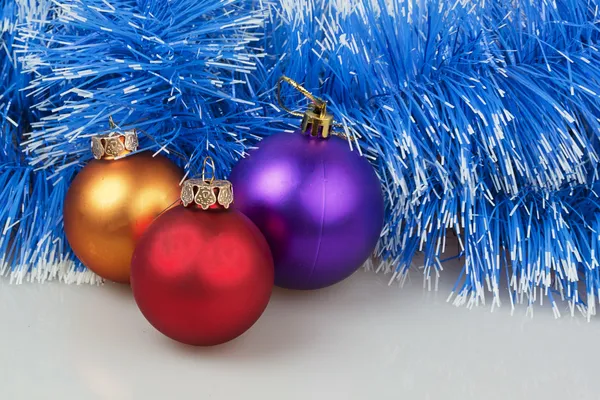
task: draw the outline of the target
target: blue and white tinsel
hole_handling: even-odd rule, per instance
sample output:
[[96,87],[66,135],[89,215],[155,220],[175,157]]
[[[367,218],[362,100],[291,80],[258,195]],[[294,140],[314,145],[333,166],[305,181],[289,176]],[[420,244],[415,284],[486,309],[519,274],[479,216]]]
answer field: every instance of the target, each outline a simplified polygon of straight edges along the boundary
[[29,164],[29,160],[21,150],[24,134],[31,129],[31,124],[39,118],[40,114],[31,108],[33,104],[24,91],[30,80],[30,75],[21,73],[21,66],[17,59],[27,45],[27,41],[18,39],[17,30],[38,30],[40,21],[46,20],[49,10],[50,1],[18,0],[1,0],[0,5],[0,197],[2,201],[0,205],[0,275],[9,275],[12,282],[21,282],[25,279],[41,281],[58,278],[70,282],[84,281],[89,282],[97,281],[96,277],[73,262],[62,229],[62,205],[67,181],[54,185],[48,180],[46,171],[37,171]]
[[[549,301],[558,316],[560,298],[590,318],[599,299],[600,188],[598,184],[600,143],[600,0],[459,0],[450,2],[433,0],[205,0],[53,0],[47,13],[17,31],[3,29],[3,40],[11,45],[15,40],[25,74],[17,74],[18,64],[11,62],[9,76],[3,59],[2,91],[18,89],[31,126],[19,149],[14,144],[23,135],[23,126],[11,136],[2,131],[2,186],[22,205],[21,196],[28,196],[28,205],[44,205],[48,223],[43,229],[24,223],[14,237],[23,256],[4,268],[52,269],[51,262],[40,263],[40,231],[61,240],[60,197],[74,174],[89,158],[89,136],[106,130],[110,114],[122,126],[134,126],[147,132],[142,148],[190,156],[189,167],[193,172],[206,154],[214,157],[222,174],[262,136],[294,128],[295,121],[284,115],[275,98],[275,83],[285,73],[328,101],[336,119],[344,124],[350,147],[364,154],[378,170],[387,198],[387,223],[377,252],[382,262],[374,266],[402,283],[420,253],[426,285],[435,285],[446,259],[460,254],[465,264],[450,300],[456,305],[500,304],[502,287],[508,287],[510,304]],[[27,213],[10,203],[0,205],[0,226],[11,226]],[[459,254],[448,254],[446,241],[456,235]],[[54,253],[71,260],[62,241]],[[6,256],[9,241],[4,234],[0,248]],[[12,13],[5,4],[1,15],[6,20]],[[37,184],[17,183],[32,178]],[[21,0],[30,8],[37,2]],[[22,168],[13,174],[8,168]]]
[[185,162],[195,172],[205,153],[212,155],[221,170],[227,170],[244,150],[246,135],[221,121],[235,103],[252,105],[251,101],[236,98],[235,86],[244,82],[243,78],[255,69],[255,61],[262,53],[254,48],[262,33],[264,10],[259,7],[251,8],[245,0],[178,0],[174,1],[98,0],[53,0],[53,18],[48,19],[37,32],[23,31],[22,38],[29,41],[28,49],[21,58],[25,72],[34,75],[27,89],[28,95],[37,100],[35,109],[48,114],[32,124],[34,129],[29,134],[23,150],[30,156],[30,165],[40,169],[54,169],[54,176],[60,179],[77,170],[91,157],[89,146],[90,135],[109,130],[108,118],[112,117],[120,127],[134,127],[144,134],[141,150],[187,155]]

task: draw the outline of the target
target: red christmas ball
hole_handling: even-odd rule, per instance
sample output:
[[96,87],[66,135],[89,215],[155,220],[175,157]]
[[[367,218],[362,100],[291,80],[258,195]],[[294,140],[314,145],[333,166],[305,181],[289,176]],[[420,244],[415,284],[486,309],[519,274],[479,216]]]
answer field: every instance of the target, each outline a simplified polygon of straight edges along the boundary
[[[188,182],[184,186],[182,194],[183,204],[166,212],[154,221],[138,242],[131,263],[131,284],[135,300],[144,316],[158,331],[177,341],[191,345],[208,346],[224,343],[241,335],[255,323],[267,306],[272,289],[274,278],[273,261],[267,242],[258,229],[247,217],[233,209],[226,209],[222,204],[228,207],[232,198],[218,196],[218,182]],[[186,186],[193,201],[187,208],[185,198]]]

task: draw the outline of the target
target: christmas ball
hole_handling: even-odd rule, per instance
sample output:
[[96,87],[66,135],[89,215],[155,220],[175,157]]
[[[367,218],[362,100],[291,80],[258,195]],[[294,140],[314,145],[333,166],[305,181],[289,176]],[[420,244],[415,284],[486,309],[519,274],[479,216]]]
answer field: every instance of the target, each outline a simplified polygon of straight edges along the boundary
[[131,283],[135,300],[145,318],[160,332],[177,341],[187,344],[201,346],[217,345],[234,339],[250,328],[262,314],[268,304],[273,284],[273,262],[268,245],[258,228],[244,215],[229,207],[232,200],[231,185],[226,181],[215,181],[211,183],[200,180],[185,181],[182,191],[182,204],[168,211],[155,220],[139,241],[132,259]]
[[[129,283],[131,259],[137,240],[153,220],[162,212],[177,201],[180,192],[179,183],[182,177],[182,171],[165,157],[144,152],[116,159],[135,149],[138,140],[132,138],[133,132],[129,131],[125,135],[94,137],[93,144],[94,160],[90,161],[77,175],[68,189],[64,204],[64,226],[67,239],[76,256],[88,268],[102,278],[117,282]],[[127,137],[127,148],[124,146]]]
[[235,166],[230,178],[236,189],[236,207],[251,219],[264,234],[270,246],[275,261],[275,285],[292,289],[318,289],[337,283],[354,273],[371,255],[378,241],[384,220],[384,203],[380,182],[372,166],[357,152],[351,151],[347,142],[338,136],[313,135],[301,131],[294,133],[281,133],[264,139],[257,148]]

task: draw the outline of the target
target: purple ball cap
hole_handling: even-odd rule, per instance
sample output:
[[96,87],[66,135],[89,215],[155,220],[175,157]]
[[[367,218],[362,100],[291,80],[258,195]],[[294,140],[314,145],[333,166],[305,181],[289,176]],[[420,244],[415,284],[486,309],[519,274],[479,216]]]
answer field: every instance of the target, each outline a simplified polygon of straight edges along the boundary
[[235,200],[234,205],[251,219],[263,233],[270,245],[275,263],[275,285],[291,289],[317,289],[332,285],[350,276],[370,257],[379,239],[384,219],[384,202],[380,182],[372,166],[357,151],[351,151],[347,142],[335,135],[324,140],[297,132],[276,134],[263,140],[260,145],[234,167],[230,179],[233,185]]

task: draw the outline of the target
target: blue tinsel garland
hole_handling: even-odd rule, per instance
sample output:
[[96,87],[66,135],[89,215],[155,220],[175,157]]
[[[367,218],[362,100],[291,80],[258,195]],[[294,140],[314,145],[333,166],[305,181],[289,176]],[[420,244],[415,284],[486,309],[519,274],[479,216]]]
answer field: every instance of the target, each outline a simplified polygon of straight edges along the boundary
[[[148,131],[143,148],[188,154],[192,172],[206,153],[213,155],[223,173],[261,136],[293,127],[293,122],[277,106],[274,87],[281,74],[287,74],[327,100],[338,121],[344,122],[350,146],[368,157],[377,168],[386,193],[388,217],[378,253],[385,261],[380,267],[402,281],[419,251],[423,253],[425,279],[435,281],[442,267],[446,237],[453,231],[458,238],[465,269],[451,296],[456,304],[484,304],[487,290],[492,293],[492,305],[499,305],[501,285],[509,285],[511,303],[537,301],[547,297],[558,314],[555,297],[560,295],[589,316],[594,314],[600,282],[596,258],[600,223],[596,184],[599,166],[600,102],[599,2],[595,0],[516,0],[488,1],[338,0],[203,1],[60,0],[53,2],[52,14],[37,31],[25,26],[19,33],[25,70],[33,76],[27,90],[42,118],[33,121],[24,148],[28,163],[55,184],[65,184],[88,158],[89,136],[105,129],[109,114],[121,123]],[[0,225],[18,215],[5,206]],[[1,147],[20,156],[3,133]],[[44,228],[52,236],[61,236],[59,224]],[[22,251],[33,250],[35,242],[22,242]],[[46,210],[56,219],[61,207],[50,207]],[[46,196],[39,190],[31,196]]]
[[[45,19],[49,10],[49,1],[6,0],[0,2],[0,187],[0,268],[0,275],[10,273],[11,281],[20,282],[27,277],[41,281],[57,278],[73,281],[96,281],[94,275],[84,270],[71,260],[71,254],[62,231],[62,205],[68,179],[54,185],[47,179],[48,175],[45,171],[37,171],[28,163],[29,159],[21,151],[23,136],[39,118],[41,114],[32,108],[33,104],[24,91],[31,78],[26,74],[22,74],[18,56],[26,47],[28,41],[25,37],[28,32],[38,32],[39,22]],[[17,30],[21,30],[24,37],[19,40],[16,36]]]
[[247,8],[248,3],[242,0],[173,1],[97,0],[62,0],[53,2],[53,18],[47,20],[33,37],[29,37],[28,51],[21,56],[26,72],[35,73],[27,92],[37,101],[36,110],[50,113],[34,124],[34,131],[29,134],[25,149],[33,166],[44,169],[55,169],[55,176],[62,177],[80,168],[91,156],[89,149],[89,136],[109,130],[108,119],[111,115],[121,127],[134,127],[145,134],[140,151],[151,149],[168,153],[173,150],[190,158],[184,162],[194,171],[206,151],[214,156],[220,170],[228,169],[244,150],[245,133],[220,123],[233,103],[253,104],[247,100],[236,98],[234,86],[243,83],[243,77],[255,69],[255,58],[261,54],[250,50],[260,37],[264,18],[264,10]]

